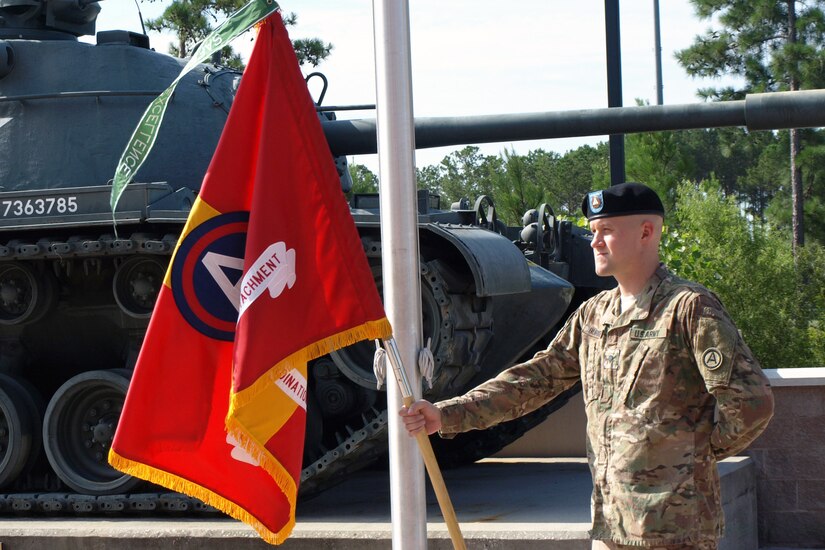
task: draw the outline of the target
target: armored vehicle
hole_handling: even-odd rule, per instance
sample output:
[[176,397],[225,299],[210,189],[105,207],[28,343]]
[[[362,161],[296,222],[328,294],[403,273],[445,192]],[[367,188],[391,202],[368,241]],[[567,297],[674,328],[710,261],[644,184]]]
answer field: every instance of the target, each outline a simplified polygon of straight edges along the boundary
[[[94,34],[99,3],[91,0],[0,0],[0,511],[76,513],[204,509],[198,502],[158,490],[108,467],[107,455],[140,345],[167,266],[222,129],[241,75],[228,68],[203,64],[184,78],[176,89],[155,149],[113,214],[109,208],[110,184],[116,163],[143,110],[180,72],[182,61],[151,51],[147,36],[125,31],[98,32],[96,44],[77,41],[79,36]],[[424,332],[435,357],[435,370],[424,396],[433,399],[457,395],[546,343],[571,307],[613,282],[595,277],[587,233],[571,223],[557,220],[548,204],[526,214],[523,227],[507,228],[497,220],[493,198],[480,197],[443,208],[438,197],[421,191],[418,202]],[[724,125],[771,128],[825,124],[825,100],[819,92],[778,98],[758,97],[726,105],[615,109],[583,112],[416,121],[416,142],[418,147]],[[304,496],[317,492],[385,455],[387,417],[385,393],[376,389],[371,346],[361,343],[316,360],[309,367],[308,421],[301,489]],[[563,398],[521,420],[434,444],[443,467],[486,457],[528,430],[563,402]],[[344,155],[375,152],[375,121],[338,121],[326,111],[320,115],[346,191],[350,185]],[[381,285],[381,244],[377,195],[354,195],[351,210],[379,289]]]
[[[94,32],[99,3],[74,0],[4,1],[0,3],[0,484],[5,507],[18,511],[109,511],[196,506],[167,496],[136,497],[153,490],[107,466],[107,455],[139,348],[167,266],[226,119],[240,76],[235,70],[204,64],[178,84],[160,138],[137,180],[128,186],[114,215],[108,206],[114,167],[144,107],[180,73],[182,61],[151,51],[147,36],[125,31],[100,32],[94,45],[76,39]],[[422,191],[419,201],[424,327],[435,358],[435,371],[426,395],[437,398],[455,394],[493,374],[528,351],[562,319],[575,293],[605,285],[594,277],[586,239],[580,228],[558,223],[547,205],[531,221],[530,242],[521,242],[520,228],[507,229],[496,218],[494,201],[488,197],[442,209],[438,197]],[[309,365],[310,395],[302,495],[316,492],[386,453],[386,394],[376,389],[370,345],[362,344],[338,351]],[[355,195],[351,209],[380,290],[381,286],[381,246],[377,195]],[[456,463],[483,457],[525,431],[527,424],[500,434],[489,432],[475,444],[439,449],[444,461]],[[344,192],[350,186],[344,158],[338,158]]]

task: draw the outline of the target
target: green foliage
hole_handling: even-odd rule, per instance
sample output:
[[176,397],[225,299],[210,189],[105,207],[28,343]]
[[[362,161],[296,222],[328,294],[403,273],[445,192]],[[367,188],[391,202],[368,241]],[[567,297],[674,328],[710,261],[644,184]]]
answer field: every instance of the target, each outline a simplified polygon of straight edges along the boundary
[[675,192],[676,184],[681,180],[689,176],[692,170],[689,158],[680,144],[681,137],[679,132],[657,132],[655,133],[634,134],[626,137],[626,176],[627,181],[643,182],[655,190],[663,200],[666,211],[672,211],[675,204]]
[[609,183],[609,175],[608,144],[600,143],[596,147],[585,145],[569,151],[562,155],[541,150],[532,151],[526,156],[528,177],[536,181],[545,191],[546,201],[550,203],[558,214],[575,215],[580,214],[582,197],[593,189],[606,187]]
[[806,333],[811,359],[810,366],[825,366],[825,247],[818,243],[808,243],[799,253],[797,260],[796,284],[799,290],[799,310],[801,319],[810,319],[807,323],[803,322],[802,327]]
[[641,181],[651,186],[660,194],[669,212],[675,207],[676,189],[679,182],[684,180],[701,181],[712,179],[718,181],[724,194],[735,197],[748,212],[762,219],[770,200],[788,183],[788,143],[786,134],[781,137],[772,132],[749,132],[742,128],[713,128],[683,131],[634,134],[626,137],[626,168],[628,181]]
[[[643,182],[653,188],[661,197],[667,211],[672,211],[675,203],[676,184],[683,179],[689,178],[695,170],[689,149],[686,145],[686,132],[663,131],[657,132],[631,134],[625,137],[625,159],[626,181]],[[644,106],[646,102],[636,99],[637,106]]]
[[693,280],[698,280],[705,277],[710,271],[709,261],[702,255],[702,244],[694,237],[685,234],[674,226],[665,226],[660,247],[661,259],[673,272],[686,279]]
[[545,193],[540,184],[536,179],[529,178],[526,170],[527,162],[525,157],[517,155],[514,151],[505,151],[502,156],[503,163],[499,169],[491,173],[492,191],[497,210],[497,217],[506,224],[512,226],[521,225],[522,216],[528,210],[536,207],[545,201]]
[[822,87],[825,82],[825,19],[823,15],[824,0],[800,1],[792,2],[796,16],[796,43],[788,39],[789,2],[773,0],[691,0],[701,18],[716,17],[721,28],[710,29],[703,35],[697,37],[693,45],[676,53],[677,59],[691,76],[706,77],[718,77],[724,75],[742,76],[746,84],[741,88],[711,88],[701,91],[700,95],[708,99],[738,99],[745,93],[787,90],[792,79],[798,81],[802,89]]
[[[780,138],[771,133],[762,133],[775,138],[773,142],[766,145],[759,155],[752,162],[747,168],[745,174],[737,180],[737,188],[740,196],[746,204],[746,210],[761,221],[765,221],[768,207],[776,195],[784,189],[789,189],[790,184],[788,135],[784,132]],[[787,210],[788,216],[791,210]]]
[[[791,252],[788,198],[788,134],[752,133],[736,128],[648,134],[628,138],[628,175],[655,186],[668,203],[667,227],[661,246],[662,260],[678,275],[703,284],[718,294],[765,368],[825,366],[825,250],[819,237],[809,240],[794,262]],[[507,150],[500,157],[483,156],[475,146],[448,155],[441,163],[416,170],[419,186],[441,195],[444,207],[464,196],[474,201],[480,194],[492,194],[500,219],[509,225],[519,225],[522,213],[546,201],[562,219],[570,219],[583,228],[589,225],[580,212],[581,199],[589,190],[607,187],[607,144],[586,146],[561,154],[539,150],[522,155]],[[810,221],[808,235],[822,235],[825,207],[820,199],[825,175],[825,137],[811,130],[807,141],[813,145],[799,158],[807,165],[805,210]],[[371,189],[376,180],[374,174],[357,165],[350,167],[356,185]]]
[[464,198],[469,199],[473,203],[480,195],[491,195],[496,203],[498,218],[510,225],[520,225],[524,212],[545,202],[551,205],[556,214],[568,216],[580,214],[582,196],[595,188],[602,188],[608,186],[608,144],[601,143],[595,147],[585,145],[561,155],[539,149],[530,152],[526,155],[519,155],[512,151],[505,151],[499,156],[482,155],[478,147],[469,146],[448,155],[438,164],[417,169],[418,187],[440,195],[445,206]]
[[805,248],[795,264],[789,246],[789,234],[761,223],[754,223],[746,217],[733,197],[725,197],[716,181],[709,181],[702,184],[682,183],[677,188],[677,210],[662,245],[662,260],[680,276],[699,282],[718,294],[756,355],[766,368],[817,366],[825,366],[825,350],[822,345],[825,322],[825,254],[821,245],[813,244]]
[[[169,53],[177,57],[188,57],[197,43],[207,36],[212,29],[209,19],[208,14],[213,14],[215,7],[210,5],[210,0],[175,0],[167,6],[162,15],[154,19],[150,19],[145,22],[146,27],[151,31],[160,32],[167,30],[174,32],[178,38],[178,44],[171,44]],[[157,0],[147,0],[153,2]]]
[[[752,134],[755,138],[770,136],[760,154],[751,160],[745,175],[737,180],[737,194],[749,213],[778,229],[790,230],[792,222],[790,177],[789,179],[789,140],[786,131],[776,134],[768,132],[760,132]],[[807,146],[798,154],[797,163],[802,169],[802,190],[804,201],[804,233],[806,243],[815,242],[825,245],[825,134],[820,130],[799,130]]]
[[[248,0],[172,0],[160,16],[145,22],[147,29],[156,32],[170,31],[178,36],[178,44],[170,44],[169,53],[174,56],[183,58],[191,55],[194,47],[213,30],[213,24],[230,15],[245,5]],[[317,38],[293,40],[293,46],[300,64],[308,64],[314,67],[329,56],[333,48],[332,44],[326,43]],[[241,56],[234,51],[231,46],[227,46],[220,51],[220,64],[240,70],[244,68]],[[284,23],[289,27],[297,23],[297,14],[289,13],[283,16]],[[140,0],[148,3],[161,2],[165,3],[169,0]]]
[[[685,155],[689,157],[693,171],[687,179],[698,181],[714,178],[718,180],[726,196],[737,196],[738,200],[751,203],[741,180],[750,168],[764,152],[766,148],[778,142],[779,138],[773,132],[749,132],[742,128],[734,128],[716,128],[686,131],[678,133],[681,139],[680,144]],[[776,158],[776,162],[787,171],[787,147],[784,158]]]
[[472,146],[467,146],[446,156],[438,165],[417,169],[418,188],[429,190],[440,195],[442,204],[448,205],[463,198],[469,198],[472,202],[479,196],[492,194],[493,186],[493,177],[501,168],[503,161],[500,157],[482,155],[478,147]]
[[329,56],[333,48],[332,43],[325,43],[316,37],[309,39],[297,39],[293,40],[293,46],[300,65],[308,64],[316,68],[321,62]]
[[355,163],[347,165],[353,184],[351,194],[366,193],[376,193],[379,191],[378,184],[378,179],[377,175],[364,165]]
[[[791,196],[789,166],[789,141],[787,132],[749,132],[741,128],[719,128],[676,132],[661,132],[629,135],[626,139],[626,155],[627,177],[628,181],[641,181],[653,187],[664,200],[667,212],[674,210],[678,183],[684,180],[701,181],[712,179],[718,182],[724,195],[735,199],[742,209],[757,220],[782,230],[791,228]],[[806,242],[825,243],[825,134],[820,130],[800,130],[807,147],[799,155],[797,161],[802,168]]]
[[441,172],[440,165],[429,165],[422,168],[416,168],[416,173],[417,189],[427,189],[432,193],[441,196],[442,200],[442,203],[447,204],[447,199],[443,192],[441,181]]
[[[706,99],[741,99],[746,93],[821,88],[825,85],[825,0],[692,0],[699,17],[717,20],[720,28],[711,28],[702,36],[697,37],[693,45],[676,53],[677,59],[690,75],[703,77],[738,76],[744,81],[740,87],[708,88],[698,93]],[[810,169],[790,170],[789,185],[795,194],[808,200],[801,177],[811,179]],[[798,249],[805,239],[802,230],[806,216],[802,214],[793,224],[793,248]],[[807,140],[797,140],[798,130],[790,129],[794,147],[786,149],[790,156],[798,157],[798,152],[810,146]],[[759,193],[751,204],[759,206],[757,214],[761,216],[765,214],[762,180],[756,189]],[[781,215],[776,209],[779,202],[773,202],[774,212]],[[794,161],[799,168],[802,160],[796,157]],[[797,214],[796,209],[790,209],[792,217]]]

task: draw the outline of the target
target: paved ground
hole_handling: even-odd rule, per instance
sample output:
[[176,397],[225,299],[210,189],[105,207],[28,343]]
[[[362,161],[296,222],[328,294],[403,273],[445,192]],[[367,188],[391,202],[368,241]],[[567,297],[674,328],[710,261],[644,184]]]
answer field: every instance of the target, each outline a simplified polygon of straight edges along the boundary
[[[491,550],[588,550],[590,475],[585,459],[489,459],[468,467],[442,472],[468,548]],[[255,532],[243,524],[230,519],[130,520],[94,519],[66,519],[42,520],[0,518],[0,550],[158,550],[267,549],[272,547],[261,541]],[[287,550],[376,550],[392,548],[392,530],[389,500],[389,477],[386,471],[360,472],[340,485],[311,500],[299,503],[296,526],[292,536],[280,548]],[[452,545],[434,495],[428,491],[428,548],[434,550],[450,549]],[[744,473],[752,469],[752,463],[735,460],[721,465],[723,479],[745,478]],[[734,544],[728,548],[755,550]]]
[[[505,549],[535,548],[538,542],[543,549],[550,540],[557,540],[559,549],[588,548],[590,476],[584,459],[499,459],[485,461],[466,468],[444,471],[443,475],[468,548]],[[136,520],[88,519],[0,519],[0,541],[3,550],[123,549],[136,550],[173,549],[192,550],[270,548],[247,526],[230,519]],[[299,503],[296,526],[291,537],[281,549],[349,549],[366,550],[391,548],[392,538],[388,473],[384,471],[359,472],[349,480],[311,500]],[[452,547],[436,498],[428,488],[427,508],[429,548],[438,549]]]

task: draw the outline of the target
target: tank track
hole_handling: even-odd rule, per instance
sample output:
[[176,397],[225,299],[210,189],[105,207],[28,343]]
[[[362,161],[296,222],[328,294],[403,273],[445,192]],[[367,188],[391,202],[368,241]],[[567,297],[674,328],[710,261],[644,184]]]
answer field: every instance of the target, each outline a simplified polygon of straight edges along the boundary
[[162,235],[140,232],[135,232],[125,236],[116,236],[112,234],[104,234],[97,236],[72,235],[60,237],[45,237],[34,239],[21,239],[17,238],[5,241],[0,236],[0,260],[17,260],[26,261],[52,259],[59,260],[74,258],[93,258],[97,256],[108,256],[144,253],[158,255],[171,255],[179,235],[170,233]]
[[367,414],[363,415],[364,425],[359,429],[346,428],[350,433],[348,437],[342,438],[340,444],[328,451],[317,460],[302,470],[299,495],[304,498],[309,498],[334,485],[344,480],[346,475],[360,469],[383,456],[387,449],[388,419],[388,411],[373,409]]
[[118,495],[95,496],[72,493],[42,493],[22,493],[0,494],[0,515],[25,517],[39,515],[54,517],[112,515],[146,516],[167,515],[203,515],[207,516],[222,515],[220,511],[197,499],[176,493],[138,493]]
[[[463,288],[452,293],[449,282],[453,279],[448,266],[439,260],[422,262],[422,286],[428,293],[433,326],[435,369],[432,388],[425,391],[425,397],[434,400],[456,395],[478,372],[478,365],[492,336],[492,308],[479,308],[478,298]],[[41,490],[24,492],[29,487],[7,488],[7,494],[0,494],[0,515],[15,516],[141,515],[148,516],[184,515],[221,515],[219,511],[195,499],[176,493],[151,490],[161,488],[143,486],[143,492],[101,496],[65,492],[58,481]],[[384,458],[387,451],[388,413],[382,397],[356,418],[351,420],[334,435],[335,445],[330,449],[322,448],[313,461],[302,470],[299,498],[309,498],[345,480],[347,476]],[[0,235],[0,264],[9,260],[28,261],[56,260],[54,270],[67,269],[64,260],[90,260],[93,267],[96,259],[139,254],[169,256],[174,251],[177,235],[171,232],[157,234],[136,231],[116,238],[112,233],[93,236],[67,235],[48,238],[3,240]],[[508,430],[507,434],[478,432],[474,435],[482,440],[468,447],[459,460],[447,460],[443,467],[452,467],[488,456],[491,448],[501,448],[527,430],[526,424],[524,429]],[[381,242],[365,238],[363,244],[369,260],[375,265],[380,264]]]

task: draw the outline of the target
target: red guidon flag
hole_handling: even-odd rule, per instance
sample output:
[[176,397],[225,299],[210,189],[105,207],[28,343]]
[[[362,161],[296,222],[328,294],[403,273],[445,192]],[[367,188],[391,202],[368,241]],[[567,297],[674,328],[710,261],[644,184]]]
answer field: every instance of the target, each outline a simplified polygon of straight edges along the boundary
[[301,468],[308,392],[307,361],[360,340],[388,337],[391,332],[318,119],[279,13],[264,22],[216,151],[171,262],[146,335],[109,456],[110,463],[119,470],[197,498],[253,526],[267,542],[277,544],[285,540],[294,526],[296,497]]

